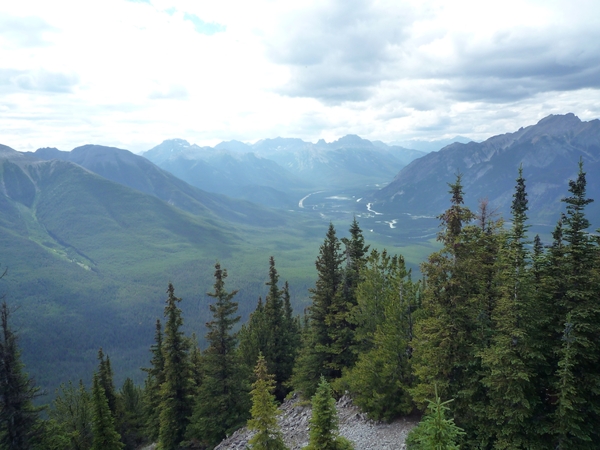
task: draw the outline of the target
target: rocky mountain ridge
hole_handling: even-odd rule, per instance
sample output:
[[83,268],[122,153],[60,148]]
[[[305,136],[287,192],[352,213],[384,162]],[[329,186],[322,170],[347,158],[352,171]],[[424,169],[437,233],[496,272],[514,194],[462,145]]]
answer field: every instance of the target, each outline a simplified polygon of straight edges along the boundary
[[[564,115],[550,115],[537,123],[514,132],[492,137],[480,143],[471,142],[466,144],[455,143],[417,159],[400,171],[389,185],[372,195],[372,200],[380,210],[406,211],[415,214],[439,214],[448,206],[447,183],[454,181],[457,173],[462,175],[466,205],[476,210],[480,198],[487,197],[491,206],[506,216],[509,210],[518,167],[522,164],[528,191],[531,216],[538,221],[546,223],[554,222],[562,206],[561,199],[568,194],[568,181],[576,176],[580,157],[584,164],[584,169],[588,174],[588,192],[592,198],[600,194],[600,182],[594,174],[600,173],[600,120],[584,122],[571,113]],[[589,212],[595,217],[600,218],[600,209],[593,203]]]

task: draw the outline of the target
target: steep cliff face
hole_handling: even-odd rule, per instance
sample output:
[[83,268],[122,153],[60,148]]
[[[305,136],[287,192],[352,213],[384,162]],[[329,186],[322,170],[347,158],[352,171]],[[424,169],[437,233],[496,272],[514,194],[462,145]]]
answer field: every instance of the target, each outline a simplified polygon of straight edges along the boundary
[[[475,209],[480,198],[487,197],[493,207],[506,214],[509,209],[518,168],[522,163],[527,184],[531,217],[543,222],[555,221],[561,208],[561,198],[567,194],[569,180],[576,176],[580,157],[584,163],[584,169],[588,174],[588,193],[591,198],[600,197],[600,181],[594,178],[600,168],[600,120],[584,122],[573,114],[549,116],[532,125],[514,132],[492,137],[481,143],[455,143],[414,161],[399,172],[392,183],[373,195],[379,209],[428,214],[438,214],[448,206],[447,182],[453,182],[457,173],[461,173],[465,194],[465,203]],[[600,217],[600,209],[593,203],[589,210],[595,224]]]

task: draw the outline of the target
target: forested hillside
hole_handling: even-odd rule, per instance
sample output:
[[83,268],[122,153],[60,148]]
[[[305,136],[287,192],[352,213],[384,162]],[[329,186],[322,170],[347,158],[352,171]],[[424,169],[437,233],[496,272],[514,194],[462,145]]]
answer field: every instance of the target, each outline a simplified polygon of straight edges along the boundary
[[100,348],[91,389],[75,380],[65,380],[45,419],[33,405],[35,387],[24,373],[6,305],[2,313],[0,393],[2,397],[0,417],[23,417],[16,422],[3,420],[0,437],[18,436],[24,444],[17,448],[106,449],[135,448],[144,443],[157,442],[160,449],[194,448],[208,449],[249,420],[258,437],[250,448],[283,448],[274,419],[274,406],[294,389],[313,402],[309,448],[352,448],[352,443],[336,436],[332,397],[348,391],[360,407],[374,419],[389,420],[418,411],[425,413],[422,423],[409,435],[409,449],[449,448],[482,449],[595,449],[599,441],[600,405],[600,303],[596,295],[600,288],[600,241],[590,228],[585,209],[594,201],[586,195],[587,180],[584,163],[580,159],[576,177],[570,181],[549,243],[530,235],[528,190],[522,167],[516,172],[509,218],[503,219],[483,200],[475,210],[465,206],[463,183],[459,174],[448,185],[449,204],[440,217],[439,248],[421,264],[422,277],[415,277],[401,256],[370,247],[357,220],[350,223],[348,237],[339,238],[334,225],[330,224],[315,261],[317,279],[310,291],[310,305],[300,318],[291,309],[290,285],[280,279],[275,257],[270,259],[264,299],[259,298],[250,319],[236,332],[240,318],[235,290],[227,285],[228,272],[217,262],[214,266],[213,289],[209,292],[211,317],[202,349],[197,336],[184,333],[184,316],[175,285],[168,282],[162,317],[157,317],[142,386],[128,380],[116,389],[110,355]]

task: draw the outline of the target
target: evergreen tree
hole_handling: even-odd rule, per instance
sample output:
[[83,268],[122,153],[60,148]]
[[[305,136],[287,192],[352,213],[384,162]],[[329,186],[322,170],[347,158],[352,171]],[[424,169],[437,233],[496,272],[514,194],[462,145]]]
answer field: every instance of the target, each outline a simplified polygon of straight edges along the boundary
[[304,336],[303,345],[295,365],[292,383],[305,397],[311,397],[316,390],[321,374],[328,380],[341,377],[341,367],[337,365],[332,347],[333,343],[331,327],[333,323],[331,314],[332,310],[332,304],[337,301],[336,297],[340,295],[340,287],[342,279],[342,268],[343,256],[340,242],[336,235],[334,225],[330,224],[327,234],[316,261],[317,277],[315,287],[309,290],[312,302],[308,312],[309,325],[310,331]]
[[126,449],[131,450],[137,449],[144,440],[143,394],[142,390],[134,384],[132,378],[127,378],[124,383],[118,394],[118,400],[119,409],[118,413],[119,419],[119,425],[118,430]]
[[243,362],[246,367],[253,367],[260,353],[267,348],[270,333],[269,332],[264,309],[264,305],[261,297],[259,297],[256,309],[251,313],[247,323],[242,326],[239,335],[239,352]]
[[460,436],[464,434],[463,430],[455,424],[453,418],[446,418],[446,412],[451,410],[447,406],[452,400],[442,402],[435,389],[435,401],[428,400],[429,403],[427,413],[418,425],[412,429],[407,437],[406,442],[408,450],[457,450],[460,448],[457,441]]
[[277,403],[274,395],[275,385],[274,377],[268,373],[266,361],[260,354],[254,371],[256,380],[253,384],[253,390],[251,391],[252,401],[251,413],[252,417],[248,422],[248,429],[256,432],[252,438],[248,442],[251,449],[260,450],[282,450],[286,449],[279,426],[277,422]]
[[494,331],[490,346],[482,350],[482,363],[484,374],[482,383],[488,390],[489,400],[485,415],[490,419],[487,432],[495,442],[495,448],[536,448],[539,437],[536,433],[541,431],[534,428],[533,416],[539,401],[534,381],[536,376],[535,370],[542,355],[536,352],[532,339],[535,323],[535,305],[533,301],[531,274],[528,269],[529,254],[527,250],[527,197],[523,175],[520,166],[512,206],[512,226],[500,250],[501,268],[496,282],[500,284],[500,295],[493,310]]
[[600,359],[600,304],[597,293],[600,289],[599,274],[595,267],[598,250],[587,230],[590,224],[585,215],[585,207],[594,200],[586,198],[586,179],[582,161],[580,160],[578,178],[569,182],[570,196],[564,199],[567,211],[564,221],[564,239],[566,243],[562,271],[562,275],[566,282],[566,289],[558,304],[565,313],[562,343],[558,353],[557,389],[558,399],[555,420],[556,445],[560,449],[590,449],[596,447],[600,437],[600,431],[597,425],[600,421],[600,369],[597,364]]
[[98,359],[99,363],[98,372],[99,381],[105,393],[108,403],[110,411],[114,418],[117,419],[117,397],[113,379],[113,373],[108,355],[104,355],[102,348],[100,348],[98,352]]
[[183,323],[182,313],[177,304],[182,300],[175,296],[173,284],[169,283],[167,292],[168,296],[164,312],[166,320],[165,324],[164,341],[162,345],[162,352],[164,359],[164,380],[160,388],[159,438],[158,445],[160,450],[175,450],[183,440],[191,411],[190,363],[189,358],[190,343],[181,330]]
[[291,355],[285,353],[289,350],[286,345],[286,335],[289,330],[284,329],[285,317],[283,295],[283,290],[279,289],[278,284],[279,276],[275,267],[275,261],[272,255],[269,262],[269,280],[266,284],[269,288],[264,307],[264,317],[267,333],[266,347],[260,350],[263,354],[267,362],[268,367],[268,371],[274,375],[276,384],[275,391],[276,398],[281,402],[289,390],[283,384],[289,380],[292,372],[288,372],[294,361],[289,359]]
[[77,388],[70,382],[66,385],[61,385],[53,402],[49,414],[50,420],[55,422],[65,438],[61,450],[87,450],[91,448],[93,439],[92,427],[93,407],[92,399],[89,393],[83,384],[82,380],[80,380]]
[[341,242],[345,245],[343,256],[345,264],[342,270],[341,284],[336,294],[332,299],[326,319],[331,342],[329,352],[331,361],[329,365],[333,372],[335,377],[339,377],[344,369],[352,367],[356,361],[356,355],[354,351],[354,325],[351,320],[351,312],[357,304],[356,289],[359,282],[360,270],[364,263],[369,246],[365,246],[362,232],[355,217],[350,228],[350,238],[342,238]]
[[469,223],[476,217],[469,209],[463,206],[463,195],[460,173],[455,183],[450,184],[451,204],[449,209],[440,216],[442,229],[438,236],[443,245],[442,250],[431,255],[421,267],[427,281],[423,296],[420,319],[415,325],[415,338],[413,342],[413,366],[417,381],[411,392],[418,405],[424,407],[427,398],[434,396],[434,386],[438,387],[442,395],[455,399],[455,421],[468,433],[463,439],[465,444],[485,448],[490,445],[489,420],[486,414],[487,393],[481,382],[483,372],[481,354],[489,346],[493,331],[493,325],[490,319],[499,295],[495,277],[498,270],[498,250],[503,239],[502,221],[494,220],[485,201],[481,205],[478,225]]
[[191,379],[192,395],[196,396],[199,392],[201,387],[204,375],[203,358],[202,353],[197,343],[197,339],[195,334],[192,334],[191,344],[190,344],[192,348],[190,356],[191,369],[192,369]]
[[283,379],[283,384],[289,392],[288,386],[292,377],[296,358],[301,345],[301,328],[299,318],[294,316],[293,310],[291,304],[291,300],[288,282],[285,281],[283,291],[283,340],[282,338],[283,349],[282,353],[284,356],[281,363],[281,373],[284,374]]
[[124,446],[120,440],[120,436],[116,430],[113,416],[109,408],[107,399],[98,374],[94,372],[92,394],[93,410],[93,439],[92,450],[121,450]]
[[209,306],[214,319],[207,323],[208,332],[206,338],[209,345],[204,354],[204,376],[194,408],[193,414],[187,434],[189,439],[198,441],[210,447],[216,445],[229,433],[244,425],[247,419],[250,408],[247,384],[245,380],[244,371],[237,349],[237,335],[231,331],[235,324],[240,320],[240,316],[234,316],[239,306],[232,300],[238,291],[227,292],[225,288],[226,270],[222,269],[219,263],[215,264],[215,275],[214,292],[207,294],[217,301]]
[[24,367],[20,357],[20,351],[18,347],[17,337],[9,326],[9,310],[7,304],[3,301],[0,307],[0,431],[0,448],[8,450],[29,450],[42,436],[41,422],[39,416],[41,408],[33,406],[33,401],[38,395],[39,390],[24,371]]
[[144,388],[143,397],[143,405],[145,420],[145,433],[151,441],[157,441],[160,428],[160,420],[161,386],[164,382],[164,358],[162,349],[163,343],[163,339],[161,323],[157,318],[155,333],[155,342],[151,347],[152,358],[150,362],[151,367],[142,369],[147,375]]
[[[358,313],[354,316],[357,320],[356,336],[369,336],[370,349],[360,353],[356,365],[344,374],[343,381],[352,395],[354,403],[376,420],[389,420],[412,411],[413,405],[408,390],[412,382],[412,374],[410,361],[412,333],[412,316],[418,303],[419,285],[412,282],[402,257],[389,257],[385,251],[381,255],[376,251],[372,251],[362,272],[361,282],[357,288],[358,298]],[[372,324],[373,316],[381,315],[378,323]]]
[[321,377],[320,382],[315,394],[312,399],[312,415],[310,420],[309,443],[304,449],[307,450],[351,450],[354,448],[350,441],[338,434],[338,421],[337,412],[334,399],[332,393],[331,387],[324,377]]

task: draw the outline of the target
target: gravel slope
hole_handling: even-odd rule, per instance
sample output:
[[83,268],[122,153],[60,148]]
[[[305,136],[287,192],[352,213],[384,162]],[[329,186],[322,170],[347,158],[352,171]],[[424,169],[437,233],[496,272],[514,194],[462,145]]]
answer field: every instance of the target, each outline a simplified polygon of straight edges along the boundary
[[[354,443],[356,450],[399,450],[404,448],[404,440],[410,429],[418,423],[418,418],[405,418],[397,420],[389,424],[371,421],[354,405],[348,396],[344,396],[336,404],[339,420],[340,434]],[[301,402],[298,397],[295,395],[283,403],[280,408],[279,422],[284,436],[284,441],[290,450],[299,450],[308,443],[308,431],[311,408],[307,402]],[[244,450],[251,435],[246,428],[242,428],[218,445],[214,450]]]

